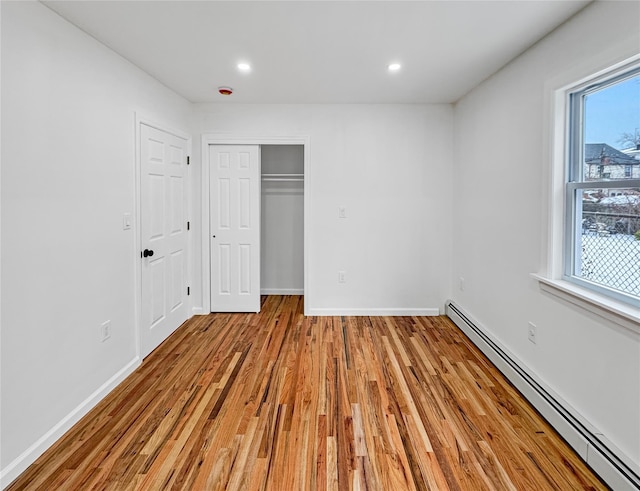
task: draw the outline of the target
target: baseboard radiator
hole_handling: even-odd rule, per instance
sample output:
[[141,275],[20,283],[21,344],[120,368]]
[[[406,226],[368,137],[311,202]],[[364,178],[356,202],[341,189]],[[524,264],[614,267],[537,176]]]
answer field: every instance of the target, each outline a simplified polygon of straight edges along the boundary
[[640,490],[640,471],[634,468],[630,460],[618,450],[602,440],[606,440],[599,432],[577,414],[551,390],[535,379],[515,357],[502,347],[463,310],[452,301],[446,301],[445,313],[496,366],[550,424],[600,477],[615,491]]

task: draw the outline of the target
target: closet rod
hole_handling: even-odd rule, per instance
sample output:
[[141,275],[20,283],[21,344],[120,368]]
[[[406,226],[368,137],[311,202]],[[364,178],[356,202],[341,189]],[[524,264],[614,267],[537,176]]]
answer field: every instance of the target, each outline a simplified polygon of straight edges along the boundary
[[305,174],[297,173],[288,174],[282,173],[266,173],[262,174],[263,179],[264,178],[295,178],[303,178]]

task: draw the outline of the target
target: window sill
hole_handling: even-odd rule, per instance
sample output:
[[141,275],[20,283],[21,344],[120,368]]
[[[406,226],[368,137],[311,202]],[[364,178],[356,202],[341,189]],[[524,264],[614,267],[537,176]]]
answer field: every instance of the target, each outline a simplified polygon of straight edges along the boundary
[[534,279],[538,280],[541,290],[557,297],[628,329],[637,334],[640,334],[640,313],[637,308],[601,295],[563,280],[558,280],[550,279],[535,273],[530,274]]

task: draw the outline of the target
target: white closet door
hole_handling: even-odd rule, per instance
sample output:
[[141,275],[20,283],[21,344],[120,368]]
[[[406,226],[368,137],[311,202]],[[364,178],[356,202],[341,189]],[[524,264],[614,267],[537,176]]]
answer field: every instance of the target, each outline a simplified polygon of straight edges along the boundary
[[210,179],[210,235],[211,293],[211,312],[260,312],[260,153],[258,145],[210,145],[209,151]]

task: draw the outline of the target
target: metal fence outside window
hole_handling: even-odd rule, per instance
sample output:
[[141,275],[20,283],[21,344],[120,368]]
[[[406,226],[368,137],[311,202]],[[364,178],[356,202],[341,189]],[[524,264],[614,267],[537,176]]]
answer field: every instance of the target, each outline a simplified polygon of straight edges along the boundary
[[577,275],[585,279],[636,296],[640,296],[640,241],[636,237],[635,232],[640,230],[640,213],[621,213],[609,212],[605,213],[589,212],[583,212],[582,231],[580,236],[582,253],[581,258],[581,267]]

